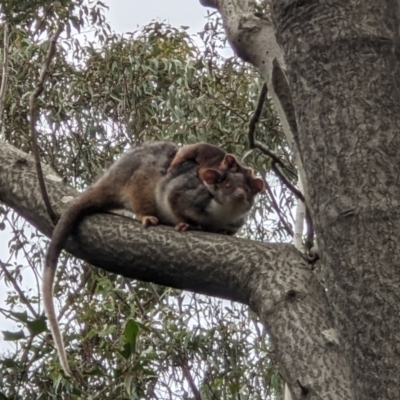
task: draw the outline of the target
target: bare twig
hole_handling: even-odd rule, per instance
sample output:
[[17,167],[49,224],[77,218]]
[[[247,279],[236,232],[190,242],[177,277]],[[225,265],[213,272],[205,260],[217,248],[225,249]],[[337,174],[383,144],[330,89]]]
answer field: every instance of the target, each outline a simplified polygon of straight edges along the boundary
[[16,281],[7,269],[5,264],[4,263],[0,261],[0,267],[3,271],[4,275],[8,278],[19,295],[22,302],[28,307],[31,312],[33,316],[37,318],[38,316],[37,312],[36,312],[27,298],[19,286]]
[[255,139],[255,134],[256,126],[259,120],[268,91],[267,85],[264,83],[261,89],[256,109],[249,123],[249,130],[248,135],[250,146],[250,148],[256,148],[269,157],[277,164],[281,165],[282,167],[287,169],[286,165],[285,165],[281,159],[266,146],[260,142]]
[[[288,169],[281,159],[263,144],[255,140],[255,134],[256,126],[259,120],[268,91],[266,83],[264,83],[261,90],[255,112],[249,123],[249,131],[248,135],[250,147],[259,149],[264,154],[272,159],[272,163],[271,168],[285,186],[301,201],[305,204],[305,198],[301,191],[296,188],[288,179],[280,168],[288,170]],[[307,235],[305,244],[308,253],[309,253],[314,243],[314,232],[313,223],[308,209],[306,204]],[[292,236],[294,235],[292,228],[287,224],[282,215],[271,190],[266,180],[264,178],[265,186],[271,199],[274,208],[288,233]],[[288,393],[287,388],[286,391]]]
[[200,393],[197,387],[191,374],[190,368],[185,357],[184,359],[182,355],[181,364],[182,372],[190,387],[194,397],[197,400],[202,400],[201,394]]
[[[284,173],[279,169],[281,167],[287,170],[286,166],[281,159],[270,150],[263,144],[255,140],[255,135],[256,125],[259,120],[266,97],[268,92],[267,85],[264,83],[261,91],[255,112],[249,123],[249,133],[248,135],[251,148],[257,148],[272,159],[272,164],[271,168],[285,186],[301,201],[305,204],[305,198],[301,191],[296,188],[288,179]],[[306,207],[307,231],[306,247],[309,251],[313,245],[314,235],[313,224],[307,206]],[[293,230],[285,222],[281,216],[280,212],[272,193],[265,179],[266,187],[272,201],[274,208],[278,214],[279,217],[288,231],[293,237]]]
[[266,146],[260,142],[255,139],[255,134],[256,126],[259,120],[268,91],[267,85],[264,83],[261,90],[258,101],[256,109],[249,123],[249,130],[248,135],[250,146],[250,148],[255,148],[259,149],[262,153],[266,155],[272,159],[272,169],[282,182],[296,197],[302,201],[304,201],[304,197],[300,191],[292,184],[290,182],[283,172],[278,168],[278,165],[284,169],[288,170],[287,166],[283,162],[281,159]]
[[21,371],[20,379],[18,384],[19,388],[20,388],[22,384],[26,381],[28,377],[29,365],[29,358],[28,360],[29,353],[33,343],[34,337],[34,335],[31,335],[21,357],[21,363],[23,367]]
[[256,109],[249,123],[249,132],[248,136],[249,136],[250,147],[254,148],[255,142],[255,129],[261,115],[264,103],[268,93],[268,89],[266,83],[264,83],[261,89]]
[[314,245],[314,231],[313,222],[309,211],[307,207],[306,208],[306,218],[307,228],[305,246],[306,250],[310,253],[310,251]]
[[264,181],[265,187],[267,191],[272,202],[272,205],[279,217],[288,234],[291,236],[295,235],[294,234],[293,230],[291,227],[286,221],[283,216],[277,203],[270,187],[266,179],[264,179]]
[[38,82],[35,89],[31,94],[29,103],[30,109],[30,122],[31,140],[32,150],[35,160],[35,164],[42,196],[48,213],[53,222],[56,223],[58,218],[51,206],[47,193],[44,181],[43,174],[41,167],[38,145],[36,126],[36,117],[35,102],[44,89],[44,84],[49,73],[49,67],[55,53],[57,40],[63,29],[63,25],[60,24],[54,36],[50,39],[50,43],[46,59],[43,65]]
[[8,31],[9,27],[8,23],[4,23],[4,50],[3,54],[2,73],[2,80],[0,90],[0,133],[3,125],[4,115],[5,97],[6,93],[8,77],[8,65],[9,43],[9,36]]
[[271,167],[274,172],[279,178],[286,187],[300,200],[304,202],[305,200],[303,195],[288,179],[280,170],[277,165],[273,162]]

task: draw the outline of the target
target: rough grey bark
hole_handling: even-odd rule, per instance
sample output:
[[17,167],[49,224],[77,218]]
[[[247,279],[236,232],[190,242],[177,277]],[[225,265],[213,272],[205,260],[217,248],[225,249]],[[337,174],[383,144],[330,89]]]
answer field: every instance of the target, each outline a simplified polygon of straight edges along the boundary
[[[131,278],[149,281],[173,287],[225,298],[248,304],[260,317],[269,330],[277,359],[283,367],[285,377],[293,377],[293,384],[298,392],[308,393],[308,399],[322,398],[327,399],[342,398],[351,399],[351,382],[348,378],[349,371],[336,337],[324,290],[301,255],[291,244],[264,244],[221,235],[216,235],[198,232],[177,232],[172,228],[162,226],[144,230],[132,219],[112,214],[97,214],[84,219],[66,247],[72,254],[106,270]],[[52,225],[42,200],[32,157],[1,141],[0,166],[0,201],[10,206],[47,236],[51,233]],[[75,196],[77,192],[65,185],[48,166],[43,166],[48,194],[55,211],[60,214],[65,207],[63,200],[66,196]]]
[[361,2],[341,0],[328,7],[310,3],[302,7],[296,1],[275,1],[274,13],[278,38],[287,56],[288,74],[297,115],[299,130],[298,140],[300,152],[307,162],[304,166],[309,185],[309,195],[323,262],[326,268],[329,295],[362,398],[381,399],[400,399],[400,393],[400,286],[399,207],[400,113],[399,14],[397,1],[380,1],[372,0]]
[[[397,0],[367,0],[363,2],[346,0],[323,2],[284,0],[274,0],[272,11],[278,41],[285,54],[286,70],[297,121],[295,139],[305,172],[308,192],[307,198],[313,217],[331,305],[345,351],[351,367],[358,399],[400,399],[400,268],[400,228],[399,214],[400,190],[400,131],[399,5]],[[240,20],[246,1],[236,0],[232,1],[216,0],[213,4],[222,12],[229,5],[233,20]],[[256,30],[253,35],[242,36],[241,46],[259,54],[266,54]],[[245,57],[256,66],[256,56]],[[260,47],[253,46],[256,40],[260,43]]]

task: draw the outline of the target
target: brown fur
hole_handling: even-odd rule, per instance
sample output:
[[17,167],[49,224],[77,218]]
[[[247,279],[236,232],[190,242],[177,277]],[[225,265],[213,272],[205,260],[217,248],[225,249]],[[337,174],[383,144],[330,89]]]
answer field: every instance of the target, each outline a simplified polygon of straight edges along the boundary
[[223,149],[207,143],[196,143],[198,144],[187,145],[179,149],[168,170],[169,172],[179,165],[189,160],[196,162],[199,166],[199,178],[203,172],[206,169],[212,168],[221,171],[239,172],[253,176],[253,172],[252,168],[246,167],[241,164],[234,155],[226,153]]
[[143,226],[146,227],[150,225],[157,225],[158,221],[157,214],[157,206],[154,195],[157,184],[163,176],[158,171],[154,171],[154,168],[144,168],[141,170],[136,172],[128,184],[123,188],[122,193],[123,196],[135,212],[137,219],[141,221]]
[[[253,204],[256,194],[265,188],[262,180],[248,174],[247,169],[236,172],[229,170],[223,171],[210,168],[202,169],[193,161],[186,161],[177,166],[163,178],[157,188],[156,196],[160,213],[160,219],[161,223],[175,224],[177,230],[182,231],[202,229],[211,232],[234,234],[241,228],[247,219],[247,215]],[[165,203],[169,207],[162,207]]]
[[227,153],[223,150],[217,147],[210,144],[204,143],[196,143],[198,144],[187,145],[178,150],[176,155],[169,168],[169,171],[178,165],[186,161],[191,160],[196,162],[200,166],[206,168],[214,168],[219,167],[224,158]]

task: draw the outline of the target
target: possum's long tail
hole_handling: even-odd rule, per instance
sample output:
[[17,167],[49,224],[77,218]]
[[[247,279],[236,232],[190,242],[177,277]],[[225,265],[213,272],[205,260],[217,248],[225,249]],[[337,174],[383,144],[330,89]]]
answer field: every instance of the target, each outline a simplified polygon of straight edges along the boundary
[[53,300],[53,289],[58,259],[61,252],[71,232],[77,225],[84,216],[100,210],[105,210],[113,207],[113,204],[109,204],[106,199],[99,200],[99,197],[94,195],[92,188],[74,199],[69,207],[60,218],[53,232],[50,244],[47,251],[42,280],[42,292],[45,311],[48,319],[50,328],[59,357],[62,368],[67,376],[73,376],[68,364],[64,345]]

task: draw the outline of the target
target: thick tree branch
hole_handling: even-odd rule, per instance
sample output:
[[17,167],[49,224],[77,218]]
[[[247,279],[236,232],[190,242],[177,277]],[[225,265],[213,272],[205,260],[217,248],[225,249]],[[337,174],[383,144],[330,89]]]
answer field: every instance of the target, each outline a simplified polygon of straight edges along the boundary
[[[248,304],[259,316],[268,329],[274,348],[274,354],[281,367],[285,378],[294,389],[296,380],[304,386],[308,385],[320,395],[323,386],[322,398],[343,398],[352,399],[349,372],[338,343],[329,339],[325,332],[335,331],[324,290],[301,255],[291,244],[259,243],[227,236],[198,232],[177,232],[171,227],[160,226],[144,230],[140,224],[129,218],[111,214],[97,214],[86,218],[67,243],[66,249],[74,255],[108,271],[132,278],[228,299]],[[0,155],[0,200],[11,207],[43,233],[49,236],[53,226],[43,202],[32,157],[14,148],[7,143],[1,142],[2,151]],[[66,196],[75,196],[77,192],[63,183],[48,166],[43,165],[44,176],[50,200],[56,212],[61,214],[65,208]],[[327,388],[324,382],[333,380],[340,381],[340,388]],[[321,362],[330,367],[316,373]],[[309,400],[318,398],[312,395]]]

